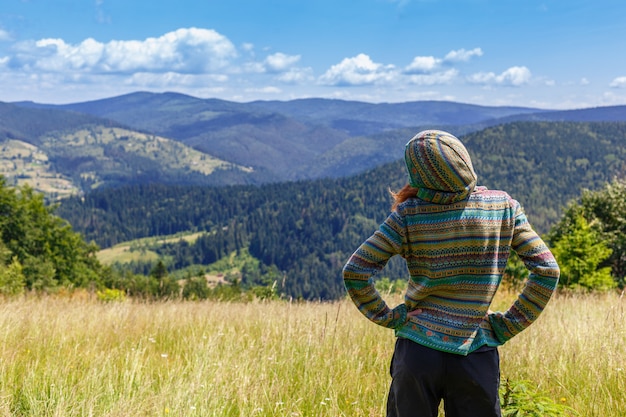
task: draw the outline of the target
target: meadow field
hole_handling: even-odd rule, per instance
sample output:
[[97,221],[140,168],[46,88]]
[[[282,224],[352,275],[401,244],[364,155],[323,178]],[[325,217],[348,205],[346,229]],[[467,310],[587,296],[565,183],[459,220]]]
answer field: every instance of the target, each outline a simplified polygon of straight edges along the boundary
[[[364,417],[383,416],[389,378],[388,369],[394,342],[393,332],[369,323],[348,300],[330,303],[291,303],[283,301],[239,303],[217,302],[176,302],[142,303],[128,301],[104,303],[85,293],[79,296],[27,297],[0,302],[0,416],[247,416],[328,416]],[[560,296],[552,300],[543,315],[532,327],[500,348],[503,381],[527,381],[528,386],[556,402],[573,408],[570,414],[583,417],[626,417],[626,300],[616,294],[594,296]],[[503,309],[510,301],[507,295],[497,298],[493,309]]]

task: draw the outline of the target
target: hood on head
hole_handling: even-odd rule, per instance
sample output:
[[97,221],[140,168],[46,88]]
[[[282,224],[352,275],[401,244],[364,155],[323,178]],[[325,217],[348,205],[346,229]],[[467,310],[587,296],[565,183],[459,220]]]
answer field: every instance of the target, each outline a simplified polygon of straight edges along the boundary
[[423,200],[439,204],[447,204],[459,201],[468,197],[474,189],[477,179],[470,157],[464,145],[455,137],[447,132],[436,130],[427,130],[419,133],[408,142],[405,149],[405,160],[409,176],[409,184],[413,187],[418,188],[417,197]]

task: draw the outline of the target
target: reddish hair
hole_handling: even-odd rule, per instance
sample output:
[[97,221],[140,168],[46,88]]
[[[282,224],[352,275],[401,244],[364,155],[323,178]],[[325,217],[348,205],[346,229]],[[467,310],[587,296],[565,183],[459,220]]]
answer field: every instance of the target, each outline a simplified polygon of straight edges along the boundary
[[391,207],[391,211],[395,211],[398,205],[407,200],[411,198],[415,198],[417,195],[418,188],[410,186],[408,183],[403,188],[396,192],[389,190],[389,191],[393,198],[393,202]]

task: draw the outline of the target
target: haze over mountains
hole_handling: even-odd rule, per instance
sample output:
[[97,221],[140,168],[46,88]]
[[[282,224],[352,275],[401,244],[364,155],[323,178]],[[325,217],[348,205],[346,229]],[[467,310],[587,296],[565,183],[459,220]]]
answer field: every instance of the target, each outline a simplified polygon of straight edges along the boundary
[[[515,107],[490,107],[450,102],[430,101],[379,104],[325,99],[304,99],[289,101],[260,101],[240,103],[214,99],[203,99],[175,93],[138,93],[89,102],[55,105],[28,102],[0,103],[0,139],[3,143],[6,168],[2,174],[10,177],[10,172],[29,163],[18,164],[21,155],[36,161],[45,171],[16,173],[27,179],[50,177],[66,181],[66,188],[85,191],[101,186],[151,182],[212,185],[253,184],[351,175],[401,158],[404,144],[420,129],[441,128],[460,136],[492,126],[515,121],[626,121],[626,106],[560,111]],[[14,150],[17,143],[25,150],[24,143],[37,147],[31,153]]]

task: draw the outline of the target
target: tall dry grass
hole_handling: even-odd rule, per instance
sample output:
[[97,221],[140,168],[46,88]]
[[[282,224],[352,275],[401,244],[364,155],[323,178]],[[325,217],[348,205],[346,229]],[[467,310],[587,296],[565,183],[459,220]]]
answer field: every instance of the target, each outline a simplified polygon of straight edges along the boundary
[[[198,416],[383,416],[389,379],[388,368],[394,341],[392,332],[371,324],[347,301],[332,303],[190,303],[177,302],[146,304],[127,302],[106,304],[93,300],[43,297],[4,301],[0,305],[0,416]],[[561,297],[554,300],[536,324],[501,348],[503,378],[530,380],[551,397],[572,407],[583,417],[626,416],[626,338],[624,300],[614,295],[580,297]],[[508,300],[502,297],[497,303],[507,304]]]

